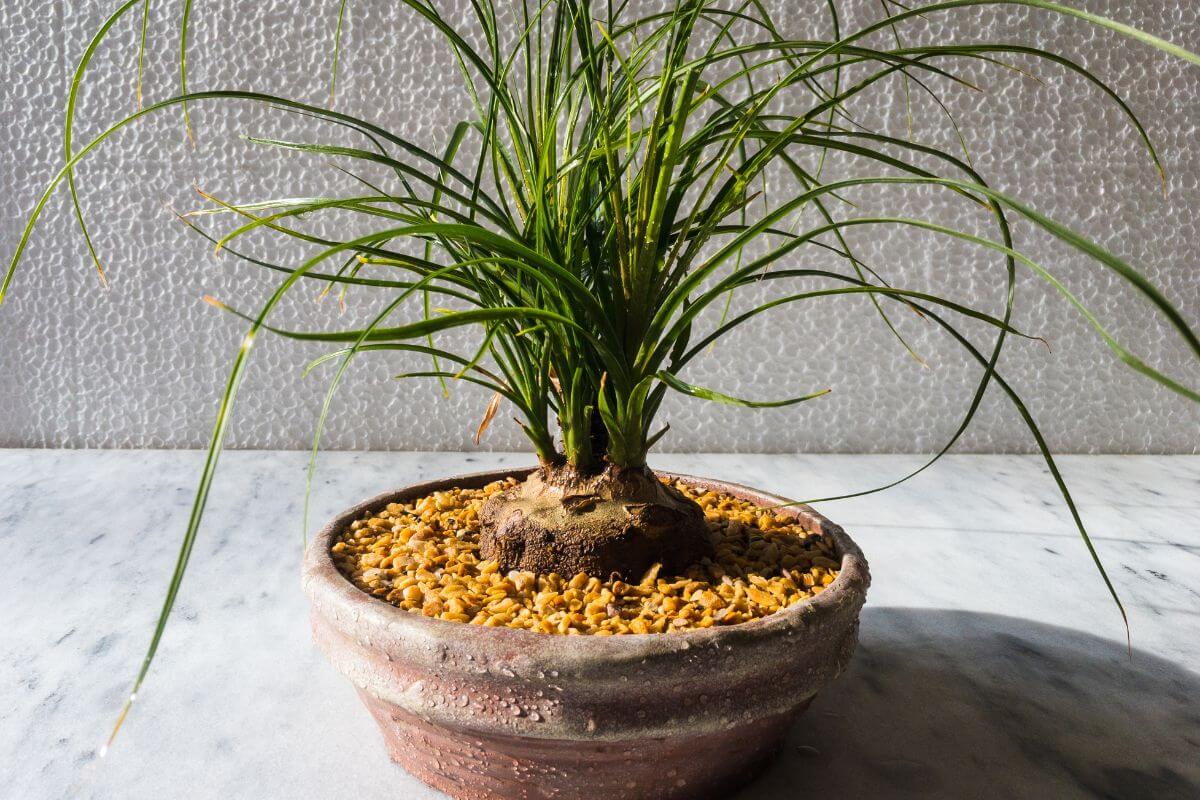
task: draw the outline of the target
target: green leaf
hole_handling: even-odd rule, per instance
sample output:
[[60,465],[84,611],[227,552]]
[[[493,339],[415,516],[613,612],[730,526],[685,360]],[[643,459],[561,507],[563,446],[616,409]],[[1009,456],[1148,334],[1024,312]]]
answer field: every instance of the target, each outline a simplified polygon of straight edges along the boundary
[[661,371],[655,376],[673,389],[686,395],[723,404],[753,408],[773,408],[789,406],[819,397],[829,393],[831,389],[825,389],[802,396],[782,400],[770,401],[753,401],[735,397],[719,392],[687,383],[667,371]]

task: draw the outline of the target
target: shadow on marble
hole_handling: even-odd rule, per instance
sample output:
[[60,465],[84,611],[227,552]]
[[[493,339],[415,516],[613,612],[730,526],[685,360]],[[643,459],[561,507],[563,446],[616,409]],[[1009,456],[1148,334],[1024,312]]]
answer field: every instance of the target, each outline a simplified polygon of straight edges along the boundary
[[[847,674],[816,702],[790,735],[783,756],[754,784],[738,796],[738,800],[798,800],[816,797],[1072,798],[1081,797],[1170,800],[1200,799],[1200,675],[1135,649],[1131,661],[1122,643],[1012,617],[947,610],[868,607],[864,612],[860,648]],[[1096,614],[1116,613],[1110,608],[1098,608]]]

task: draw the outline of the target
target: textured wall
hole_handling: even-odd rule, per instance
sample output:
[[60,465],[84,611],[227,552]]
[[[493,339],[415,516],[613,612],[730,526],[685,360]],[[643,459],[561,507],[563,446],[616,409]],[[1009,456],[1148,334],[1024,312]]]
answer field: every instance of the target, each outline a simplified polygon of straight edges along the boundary
[[[218,257],[171,219],[166,207],[195,208],[192,182],[231,198],[324,193],[348,184],[321,160],[264,152],[237,138],[249,134],[316,138],[310,125],[243,105],[195,109],[198,148],[185,146],[177,114],[165,114],[119,136],[80,171],[96,241],[110,267],[111,291],[100,290],[61,192],[31,244],[28,261],[0,315],[0,446],[199,446],[205,441],[242,325],[199,302],[205,292],[248,307],[270,287],[252,268]],[[1001,68],[967,70],[987,93],[947,92],[977,166],[990,180],[1132,260],[1165,290],[1191,321],[1200,321],[1200,137],[1200,71],[1080,22],[1018,9],[964,9],[913,28],[921,40],[976,29],[978,39],[1021,41],[1065,50],[1123,89],[1163,153],[1171,190],[1164,200],[1155,174],[1121,115],[1081,80],[1049,67],[1035,67],[1041,82]],[[831,385],[832,395],[791,409],[751,413],[679,398],[664,410],[673,427],[663,449],[769,451],[929,451],[953,431],[979,372],[931,327],[903,313],[899,322],[931,366],[925,370],[907,357],[861,300],[840,299],[781,313],[725,341],[687,373],[697,383],[760,398]],[[1033,343],[1015,343],[1003,365],[1058,450],[1084,452],[1198,452],[1200,410],[1122,369],[1067,306],[1030,275],[1022,276],[1017,324],[1050,339],[1053,355]],[[106,0],[11,0],[0,7],[0,250],[7,259],[27,209],[60,162],[59,128],[69,74],[91,35],[116,3]],[[388,125],[436,148],[463,105],[453,65],[411,15],[382,0],[350,0],[339,107]],[[327,51],[337,0],[196,2],[192,88],[254,86],[317,103],[325,97]],[[405,363],[367,357],[351,372],[336,402],[326,443],[333,448],[466,448],[488,397],[466,386],[444,401],[431,385],[388,381]],[[319,374],[302,380],[299,367],[315,350],[271,339],[258,346],[231,435],[235,447],[306,447],[324,388]],[[1042,258],[1139,353],[1195,386],[1200,375],[1180,344],[1117,279],[1022,224],[1019,243]],[[856,244],[900,286],[951,291],[993,312],[1000,306],[997,259],[912,231],[857,236]],[[132,108],[135,23],[132,17],[97,56],[81,106],[82,138]],[[1084,5],[1200,51],[1200,5],[1172,0],[1087,0]],[[1017,417],[994,390],[960,450],[1024,451],[1032,442]],[[151,26],[161,44],[148,62],[150,98],[172,92],[176,2],[152,5]],[[979,227],[978,213],[938,192],[909,189],[888,198],[904,213]],[[896,86],[852,107],[862,119],[903,132],[902,96]],[[820,0],[774,0],[773,7],[814,11],[786,14],[789,34],[821,34]],[[313,303],[310,295],[280,312],[283,320],[314,325],[337,315],[336,302]],[[953,142],[930,103],[918,99],[916,134],[949,147]],[[490,430],[486,447],[523,448],[517,427],[506,421]],[[854,0],[845,7],[858,20],[878,12],[875,0]],[[367,296],[351,296],[345,319],[368,314]]]

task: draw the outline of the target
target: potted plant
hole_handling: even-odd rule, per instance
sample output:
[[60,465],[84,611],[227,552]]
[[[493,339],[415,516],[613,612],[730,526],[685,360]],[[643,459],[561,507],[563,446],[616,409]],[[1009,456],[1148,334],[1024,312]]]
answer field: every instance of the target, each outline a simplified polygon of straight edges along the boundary
[[[1200,358],[1200,338],[1167,298],[1131,265],[1011,196],[992,189],[963,156],[857,124],[850,101],[869,92],[970,87],[955,71],[963,61],[1003,65],[1013,57],[1042,59],[1083,77],[1123,111],[1157,167],[1158,158],[1143,127],[1115,91],[1064,55],[1032,47],[972,41],[905,46],[898,32],[911,21],[981,5],[1019,5],[1080,18],[1199,65],[1198,56],[1120,23],[1043,0],[954,0],[888,14],[854,31],[843,28],[835,3],[811,5],[829,32],[825,39],[788,39],[760,1],[681,0],[660,11],[639,11],[632,4],[575,0],[518,3],[503,15],[487,0],[454,17],[423,0],[401,0],[438,34],[459,64],[473,112],[444,142],[420,142],[340,111],[245,88],[191,91],[186,82],[190,3],[184,4],[179,95],[143,106],[78,149],[72,138],[76,97],[92,56],[120,20],[146,12],[145,0],[127,0],[100,28],[74,74],[64,130],[65,164],[35,207],[0,288],[6,294],[34,226],[56,186],[67,183],[84,241],[103,276],[76,187],[74,168],[110,136],[145,116],[174,108],[190,131],[189,106],[235,102],[274,106],[353,133],[353,145],[255,139],[264,146],[338,159],[357,180],[357,194],[242,202],[206,195],[209,206],[182,219],[218,249],[280,275],[279,287],[257,311],[209,301],[250,323],[230,373],[175,573],[134,692],[147,674],[188,563],[236,395],[258,333],[330,343],[336,364],[313,447],[341,377],[359,354],[418,354],[429,364],[404,376],[471,382],[493,393],[479,434],[506,403],[530,441],[539,464],[523,471],[446,478],[373,498],[339,515],[309,544],[304,570],[317,642],[360,691],[398,762],[456,798],[596,795],[635,798],[718,796],[765,764],[794,718],[851,657],[869,578],[863,556],[841,529],[804,505],[727,483],[651,472],[646,455],[668,430],[655,420],[667,392],[756,409],[817,399],[824,389],[769,401],[741,399],[688,382],[686,366],[721,337],[768,312],[827,297],[860,295],[906,349],[893,315],[914,312],[944,331],[984,368],[963,423],[930,464],[954,445],[992,385],[1012,401],[1030,431],[1117,606],[1118,600],[1035,421],[996,365],[1011,337],[1035,338],[1012,326],[1015,275],[1024,268],[1049,281],[1128,366],[1194,402],[1200,394],[1135,357],[1043,266],[1016,248],[1009,222],[1019,218],[1084,253],[1132,285]],[[852,249],[847,230],[907,225],[995,252],[1007,303],[998,317],[951,298],[893,286]],[[983,237],[923,219],[859,214],[851,198],[896,185],[935,187],[987,212],[995,233]],[[373,294],[379,311],[366,327],[321,331],[285,329],[271,315],[283,297],[304,284]],[[309,259],[287,266],[243,247],[250,233],[277,235],[313,248]],[[365,233],[336,239],[313,231],[307,221],[325,214],[356,216]],[[867,175],[825,178],[824,164],[837,158],[867,166]],[[481,334],[471,349],[452,349],[438,335],[469,326]],[[839,257],[843,269],[809,268],[799,257],[814,250]],[[768,297],[730,313],[729,298],[754,284]],[[961,328],[964,319],[991,327],[995,337],[981,348]],[[207,229],[213,214],[236,222],[222,234]],[[343,1],[333,46],[335,77]]]

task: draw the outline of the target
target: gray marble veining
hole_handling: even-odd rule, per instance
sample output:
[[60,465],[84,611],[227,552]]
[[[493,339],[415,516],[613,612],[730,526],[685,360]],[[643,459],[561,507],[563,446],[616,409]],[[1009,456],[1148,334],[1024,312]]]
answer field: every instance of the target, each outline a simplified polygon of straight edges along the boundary
[[[812,796],[1200,798],[1200,457],[1067,457],[1062,466],[1130,616],[1134,651],[1128,659],[1118,616],[1041,462],[1026,456],[958,456],[891,492],[820,506],[856,536],[871,562],[874,579],[854,666],[793,729],[784,756],[738,800]],[[366,711],[311,644],[298,576],[305,455],[291,452],[226,453],[199,541],[157,664],[115,746],[104,759],[96,758],[146,645],[190,506],[202,454],[183,451],[13,451],[0,451],[0,579],[0,796],[26,800],[180,798],[441,798],[390,763]],[[908,456],[664,456],[656,465],[748,483],[800,499],[876,486],[921,462]],[[313,501],[312,525],[359,498],[426,477],[529,461],[525,456],[490,453],[334,453],[323,456]]]

